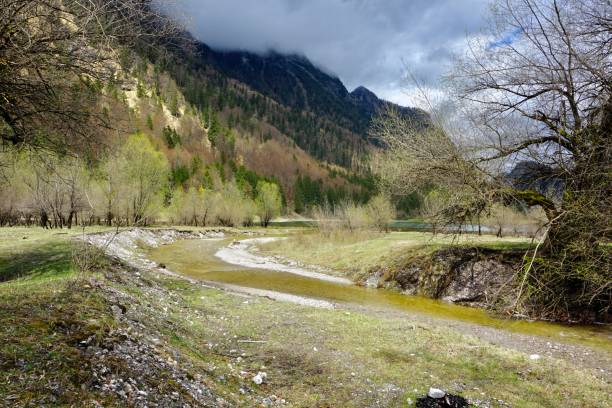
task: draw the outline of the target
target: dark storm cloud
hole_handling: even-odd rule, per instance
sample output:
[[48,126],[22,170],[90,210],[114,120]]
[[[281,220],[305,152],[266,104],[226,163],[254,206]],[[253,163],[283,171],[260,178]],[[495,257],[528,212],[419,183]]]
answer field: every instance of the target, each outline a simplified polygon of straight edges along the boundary
[[178,0],[191,30],[197,38],[216,48],[227,49],[240,49],[262,52],[273,49],[304,54],[319,66],[339,76],[350,90],[361,84],[386,97],[400,101],[401,76],[406,68],[427,85],[435,88],[438,78],[448,67],[454,53],[462,50],[466,36],[473,35],[481,28],[488,0]]

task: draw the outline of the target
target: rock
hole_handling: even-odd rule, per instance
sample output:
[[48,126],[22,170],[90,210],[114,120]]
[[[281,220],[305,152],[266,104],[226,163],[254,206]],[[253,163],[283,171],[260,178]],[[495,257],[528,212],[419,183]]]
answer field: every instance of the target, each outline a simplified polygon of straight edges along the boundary
[[529,357],[530,360],[538,360],[542,357],[538,354],[531,354]]
[[113,314],[116,319],[118,319],[123,315],[122,310],[119,306],[115,305],[112,305],[111,308]]
[[264,372],[258,372],[252,379],[252,380],[255,384],[260,385],[264,382],[267,377],[267,374]]
[[127,383],[126,382],[123,386],[123,389],[127,395],[129,395],[133,393],[133,390],[131,386]]
[[378,288],[382,273],[378,272],[369,276],[365,282],[364,283],[365,286],[369,288]]
[[436,399],[445,398],[443,397],[447,394],[445,392],[437,388],[430,388],[428,394],[429,397],[432,398]]
[[518,254],[503,254],[499,251],[470,248],[451,248],[437,251],[433,254],[412,259],[393,276],[393,280],[399,287],[403,293],[412,295],[417,294],[440,299],[452,303],[477,303],[489,299],[491,293],[495,293],[514,275],[514,267],[518,260]]
[[[467,408],[470,406],[465,398],[458,396],[446,393],[439,389],[431,388],[427,396],[417,399],[416,406],[418,408]],[[442,393],[444,395],[439,398],[433,398],[430,396],[432,389]],[[440,395],[439,393],[435,393],[432,395]]]

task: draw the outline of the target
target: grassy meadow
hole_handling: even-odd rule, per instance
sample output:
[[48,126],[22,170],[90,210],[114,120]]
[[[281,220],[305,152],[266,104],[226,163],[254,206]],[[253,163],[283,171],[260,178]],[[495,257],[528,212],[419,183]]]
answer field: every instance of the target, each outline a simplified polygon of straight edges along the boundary
[[[33,406],[94,406],[93,400],[105,406],[125,406],[125,401],[92,387],[89,357],[78,346],[79,342],[92,336],[101,340],[126,323],[113,318],[108,293],[120,293],[131,301],[125,305],[137,315],[144,334],[158,337],[163,356],[173,356],[180,366],[231,406],[259,407],[266,398],[283,406],[304,407],[409,407],[432,386],[458,393],[485,407],[607,407],[610,386],[596,371],[546,357],[535,361],[522,353],[488,343],[454,329],[392,314],[366,313],[345,309],[323,310],[263,298],[239,296],[159,274],[137,275],[102,262],[95,272],[80,273],[74,265],[74,236],[82,232],[13,228],[0,229],[0,405],[20,407]],[[348,261],[374,263],[394,253],[427,246],[433,237],[420,233],[394,233],[363,240],[314,244],[312,235],[295,236],[278,244],[286,256],[295,257],[309,247],[312,256],[320,256],[320,263],[335,268],[344,268]],[[163,378],[151,378],[161,392],[186,393],[179,385]],[[266,382],[256,386],[251,379],[258,371],[267,372]],[[116,362],[116,375],[125,375],[127,368]],[[480,243],[491,243],[486,238],[478,238]]]

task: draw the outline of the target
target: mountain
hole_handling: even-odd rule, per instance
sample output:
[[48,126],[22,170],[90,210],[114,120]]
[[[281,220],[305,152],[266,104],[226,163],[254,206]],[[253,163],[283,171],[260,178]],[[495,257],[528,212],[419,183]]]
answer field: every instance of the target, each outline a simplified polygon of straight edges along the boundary
[[565,188],[565,182],[561,177],[559,171],[547,165],[533,161],[526,160],[518,162],[510,172],[506,176],[512,186],[520,190],[534,190],[552,199],[557,201],[561,199]]
[[243,83],[266,96],[291,109],[307,111],[329,119],[366,139],[368,128],[374,116],[384,109],[393,108],[418,122],[427,122],[427,114],[418,109],[403,107],[380,99],[373,92],[362,86],[350,93],[338,78],[325,72],[313,64],[304,56],[293,54],[282,54],[272,51],[265,54],[257,54],[245,51],[216,51],[204,44],[199,44],[199,51],[203,61],[226,75]]
[[428,123],[428,115],[419,109],[402,107],[380,99],[372,92],[361,86],[350,93],[338,78],[317,67],[303,56],[292,54],[282,54],[272,51],[262,55],[245,51],[223,51],[215,50],[203,43],[195,41],[188,51],[180,50],[169,57],[150,55],[146,57],[157,65],[159,71],[168,72],[176,82],[189,104],[203,112],[211,112],[223,118],[227,127],[265,139],[278,135],[290,140],[314,158],[320,161],[339,165],[351,171],[362,172],[368,168],[368,158],[376,144],[369,139],[369,128],[374,117],[383,109],[392,108],[413,119],[416,125]]
[[382,99],[362,86],[350,93],[338,78],[317,67],[304,57],[273,52],[262,55],[241,51],[217,51],[200,42],[193,47],[165,52],[156,52],[150,49],[143,50],[126,68],[134,77],[134,85],[126,99],[137,116],[137,129],[146,129],[171,162],[173,184],[186,186],[201,183],[211,186],[211,179],[245,181],[253,187],[260,176],[278,182],[287,201],[296,203],[296,209],[301,210],[325,203],[337,203],[348,198],[364,203],[376,190],[374,178],[370,171],[369,158],[378,147],[368,139],[368,130],[373,118],[383,109],[393,108],[423,124],[427,123],[427,114],[417,109],[400,107]]

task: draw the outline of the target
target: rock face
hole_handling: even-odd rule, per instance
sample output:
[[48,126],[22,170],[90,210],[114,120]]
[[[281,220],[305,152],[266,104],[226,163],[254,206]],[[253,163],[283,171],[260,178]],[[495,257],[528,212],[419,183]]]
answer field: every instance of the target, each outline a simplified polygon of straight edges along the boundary
[[507,180],[518,189],[523,190],[534,190],[544,195],[553,200],[558,201],[562,199],[563,192],[565,188],[565,183],[561,175],[562,171],[538,162],[530,161],[521,161],[514,167],[510,173],[506,175]]
[[520,259],[520,254],[511,254],[477,248],[451,248],[438,251],[432,255],[410,260],[406,265],[393,275],[392,280],[405,294],[420,295],[456,303],[490,302],[501,287],[513,278]]

